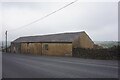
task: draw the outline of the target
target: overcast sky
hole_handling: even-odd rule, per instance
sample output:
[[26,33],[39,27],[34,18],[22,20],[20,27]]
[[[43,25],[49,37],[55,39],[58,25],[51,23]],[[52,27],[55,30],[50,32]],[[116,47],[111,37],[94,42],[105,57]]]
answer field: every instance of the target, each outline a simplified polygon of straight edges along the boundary
[[[2,15],[1,17],[0,15],[0,20],[2,16],[2,19],[0,22],[2,21],[2,30],[3,38],[2,38],[4,41],[4,36],[5,30],[8,30],[8,38],[10,41],[22,36],[29,36],[49,34],[58,33],[69,32],[73,32],[86,31],[87,34],[91,37],[93,41],[111,41],[118,40],[118,3],[116,2],[80,2],[78,1],[67,7],[57,12],[46,18],[35,23],[25,27],[21,27],[42,17],[64,6],[70,3],[71,2],[2,2],[2,5],[0,9],[2,10]],[[0,29],[1,31],[1,27]]]

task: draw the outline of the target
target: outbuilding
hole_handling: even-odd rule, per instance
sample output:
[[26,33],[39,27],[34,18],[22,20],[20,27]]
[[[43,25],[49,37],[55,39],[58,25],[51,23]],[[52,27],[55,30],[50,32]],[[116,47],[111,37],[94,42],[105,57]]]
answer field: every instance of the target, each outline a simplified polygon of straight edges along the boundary
[[90,49],[94,47],[94,43],[91,39],[86,33],[87,32],[83,31],[81,32],[77,32],[67,33],[51,34],[47,35],[31,36],[21,37],[17,39],[12,42],[11,43],[11,52],[14,53],[32,54],[39,55],[46,55],[61,56],[72,56],[72,49],[75,48],[90,48]]

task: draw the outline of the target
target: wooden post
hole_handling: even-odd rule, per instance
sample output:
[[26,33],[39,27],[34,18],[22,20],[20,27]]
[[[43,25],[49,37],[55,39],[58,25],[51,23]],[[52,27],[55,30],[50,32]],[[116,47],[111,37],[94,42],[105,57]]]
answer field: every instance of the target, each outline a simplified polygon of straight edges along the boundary
[[6,54],[7,52],[7,31],[5,32],[6,38]]

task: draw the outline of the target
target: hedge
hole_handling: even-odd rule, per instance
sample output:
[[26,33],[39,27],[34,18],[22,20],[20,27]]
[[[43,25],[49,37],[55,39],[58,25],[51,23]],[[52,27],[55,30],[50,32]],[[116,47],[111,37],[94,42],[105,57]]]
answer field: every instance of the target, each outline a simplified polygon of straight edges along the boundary
[[118,49],[119,51],[120,49],[119,45],[118,47],[114,47],[106,49],[89,49],[77,48],[73,48],[73,57],[87,58],[93,59],[97,59],[110,60],[114,59],[115,60],[119,59],[118,55],[119,57],[118,53]]

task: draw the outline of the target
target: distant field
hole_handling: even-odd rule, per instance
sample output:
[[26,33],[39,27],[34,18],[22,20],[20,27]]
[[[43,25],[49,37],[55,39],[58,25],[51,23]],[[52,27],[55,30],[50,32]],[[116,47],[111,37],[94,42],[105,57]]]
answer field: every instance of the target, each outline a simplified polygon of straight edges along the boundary
[[120,46],[120,42],[116,41],[94,41],[94,43],[99,45],[105,48],[111,48],[109,47],[117,46],[119,44]]
[[[6,42],[9,44],[7,44],[9,47],[11,42],[10,41]],[[2,41],[0,41],[0,49],[2,46]],[[4,40],[3,42],[3,47],[5,47],[5,43],[6,44]]]

